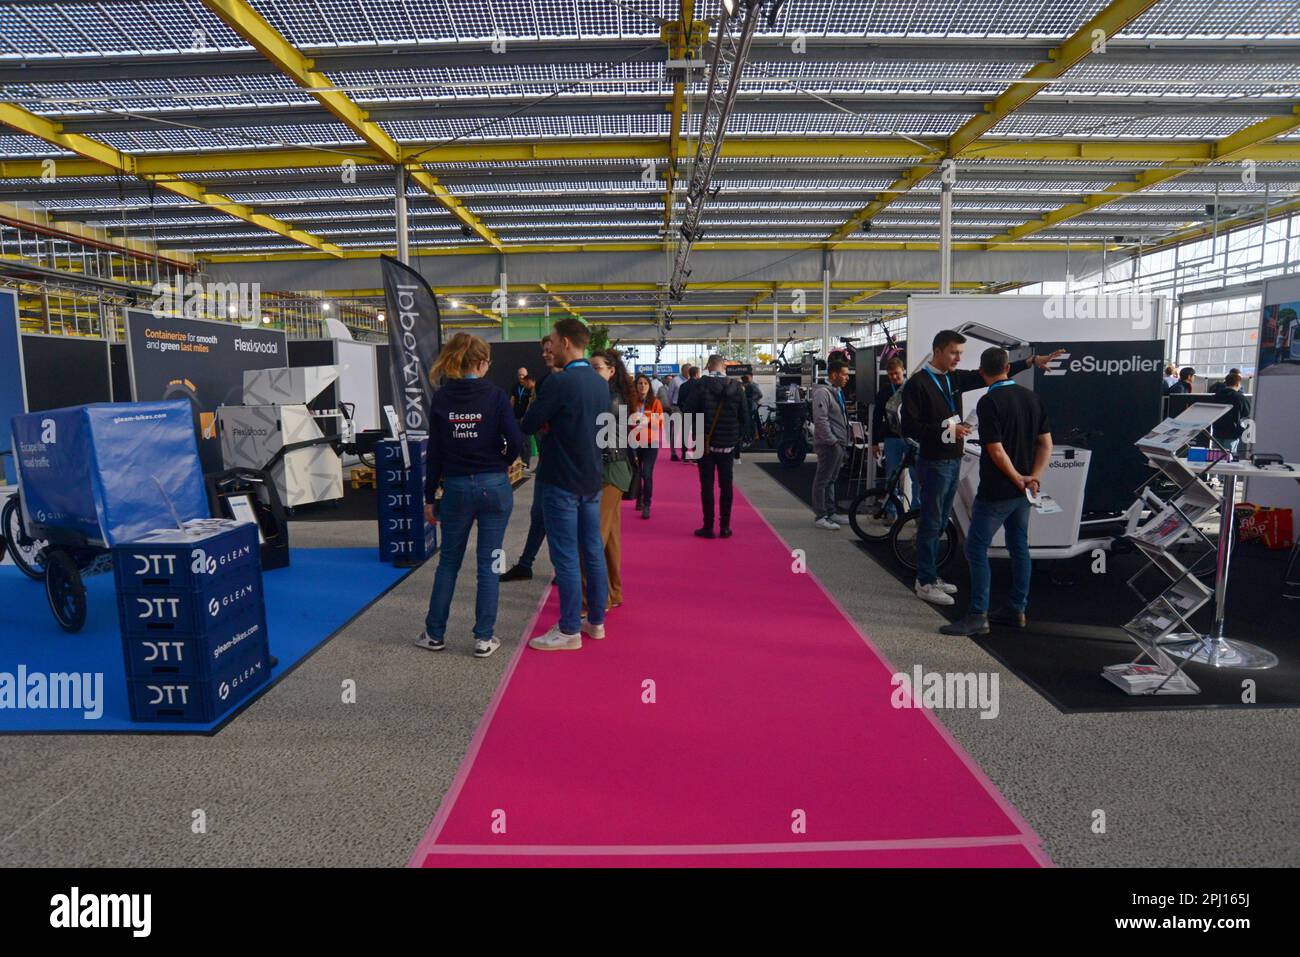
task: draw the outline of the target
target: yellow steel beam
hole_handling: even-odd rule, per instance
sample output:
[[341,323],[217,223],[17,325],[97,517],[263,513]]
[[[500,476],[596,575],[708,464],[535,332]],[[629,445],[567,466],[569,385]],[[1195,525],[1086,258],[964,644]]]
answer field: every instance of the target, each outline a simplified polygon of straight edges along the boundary
[[[674,84],[667,147],[667,163],[664,175],[664,208],[663,227],[665,231],[670,230],[673,210],[675,182],[681,157],[681,133],[686,110],[686,83],[684,78]],[[696,48],[694,33],[697,27],[694,17],[694,0],[680,0],[680,16],[676,22],[664,24],[661,30],[661,38],[669,45],[669,59],[680,61],[687,60]],[[709,28],[704,25],[704,36]]]
[[[368,117],[368,113],[344,93],[338,90],[327,76],[313,69],[313,64],[244,0],[203,0],[204,5],[253,46],[274,66],[308,92],[338,119],[354,131],[383,162],[399,166],[404,162],[402,149],[390,135]],[[411,179],[420,185],[485,242],[497,249],[501,247],[500,239],[432,176],[421,169],[411,171]]]
[[[1184,175],[1193,168],[1180,164],[1164,164],[1141,173],[1133,179],[1114,183],[1101,192],[1090,195],[1080,202],[1060,207],[1037,219],[1024,223],[991,238],[987,244],[990,248],[1010,243],[1124,199],[1136,192]],[[1244,153],[1261,143],[1300,129],[1300,106],[1295,106],[1291,116],[1270,117],[1216,141],[1212,158],[1206,160],[1205,164],[1239,161]]]
[[984,107],[984,111],[968,120],[949,138],[943,148],[930,154],[924,163],[903,174],[883,195],[859,211],[828,237],[828,242],[837,243],[847,238],[901,195],[934,172],[934,165],[946,159],[953,159],[969,148],[976,140],[1049,85],[1048,81],[1059,77],[1092,53],[1104,48],[1104,42],[1153,5],[1158,0],[1112,0],[1109,4],[1063,43],[1049,52],[1048,59],[1032,67],[1022,78]]
[[[1123,162],[1159,162],[1199,164],[1213,157],[1212,140],[1076,140],[1036,138],[982,140],[963,155],[984,160]],[[666,159],[671,149],[666,139],[631,139],[596,142],[577,140],[542,143],[511,143],[404,145],[402,150],[403,163],[436,165],[442,163],[524,163],[543,160]],[[345,160],[364,166],[391,164],[372,149],[269,148],[133,155],[138,173],[194,174],[265,170],[270,171],[340,166]],[[864,137],[798,138],[729,137],[722,143],[721,154],[730,158],[896,159],[913,162],[943,151],[943,140]],[[1240,157],[1260,162],[1300,162],[1300,140],[1257,145]],[[111,165],[87,158],[53,158],[60,177],[112,176],[118,171]],[[0,179],[39,179],[49,168],[45,159],[0,159]]]
[[31,113],[12,103],[0,103],[0,123],[123,172],[140,178],[201,205],[212,208],[332,256],[337,256],[342,252],[339,248],[312,234],[273,217],[256,212],[252,207],[237,203],[223,195],[208,192],[200,185],[164,174],[142,173],[136,169],[135,158],[82,134],[64,132],[60,125]]
[[[1215,235],[1225,235],[1230,232],[1257,225],[1263,222],[1264,214],[1259,212],[1222,220],[1216,225],[1209,225],[1186,230],[1174,234],[1142,247],[1141,253],[1146,254],[1159,249],[1167,248]],[[1268,218],[1271,223],[1276,218],[1280,219],[1300,211],[1300,199],[1291,201],[1268,208]],[[1140,250],[1134,249],[1135,255]]]
[[581,320],[582,316],[574,307],[561,296],[555,292],[549,284],[544,283],[540,283],[537,288],[547,295],[554,301],[564,309],[572,316]]

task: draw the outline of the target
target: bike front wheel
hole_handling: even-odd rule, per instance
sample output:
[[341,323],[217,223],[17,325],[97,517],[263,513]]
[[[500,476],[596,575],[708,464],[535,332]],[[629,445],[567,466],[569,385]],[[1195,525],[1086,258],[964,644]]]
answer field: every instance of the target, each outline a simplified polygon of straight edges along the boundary
[[[919,531],[920,515],[919,510],[913,510],[900,517],[893,525],[889,533],[891,547],[896,559],[907,569],[913,570],[917,569],[917,535]],[[957,539],[957,531],[953,523],[949,520],[941,533],[937,544],[936,567],[941,568],[946,565],[955,550]]]

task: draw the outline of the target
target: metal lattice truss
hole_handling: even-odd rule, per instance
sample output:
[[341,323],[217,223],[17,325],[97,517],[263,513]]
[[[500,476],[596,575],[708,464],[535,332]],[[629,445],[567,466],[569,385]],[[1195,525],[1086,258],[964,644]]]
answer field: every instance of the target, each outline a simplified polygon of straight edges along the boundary
[[[0,4],[0,202],[38,207],[50,219],[212,262],[306,258],[366,258],[394,249],[394,164],[407,168],[412,252],[580,252],[593,249],[663,250],[689,187],[680,167],[701,134],[706,72],[670,65],[699,56],[719,19],[718,0],[70,0]],[[956,250],[1146,248],[1300,209],[1300,6],[1293,0],[790,0],[755,34],[711,182],[706,239],[696,249],[935,249],[941,179],[951,175]],[[761,283],[713,305],[761,311]],[[584,316],[602,304],[555,286]],[[890,298],[860,282],[841,298],[866,294],[877,307]]]

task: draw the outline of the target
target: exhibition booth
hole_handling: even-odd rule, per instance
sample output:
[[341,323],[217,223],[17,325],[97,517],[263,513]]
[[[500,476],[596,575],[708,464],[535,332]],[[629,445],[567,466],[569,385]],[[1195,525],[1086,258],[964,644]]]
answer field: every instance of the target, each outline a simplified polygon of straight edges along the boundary
[[[0,289],[0,454],[5,480],[0,487],[0,602],[6,609],[6,631],[0,646],[0,694],[11,698],[0,711],[0,732],[214,732],[437,550],[436,531],[423,517],[424,443],[402,434],[380,384],[391,386],[377,346],[343,339],[290,344],[282,331],[127,310],[125,342],[20,334],[14,293]],[[345,458],[369,458],[375,494],[369,518],[378,528],[379,548],[294,548],[287,513],[298,506],[341,499]],[[62,705],[70,695],[94,704],[80,710]]]
[[[1230,448],[1216,436],[1216,421],[1230,410],[1214,392],[1166,397],[1162,378],[1169,351],[1170,303],[1139,296],[912,296],[908,304],[906,368],[910,376],[921,372],[936,332],[952,328],[967,337],[961,368],[974,369],[989,346],[1005,348],[1012,360],[1063,351],[1046,369],[1028,368],[1014,378],[1041,397],[1052,427],[1053,451],[1039,499],[1030,513],[1029,543],[1036,574],[1027,631],[997,630],[977,641],[1062,711],[1112,711],[1154,708],[1300,704],[1300,659],[1293,639],[1300,630],[1300,568],[1292,518],[1300,503],[1300,277],[1267,282],[1258,336],[1259,356],[1247,434]],[[859,491],[838,495],[864,553],[910,587],[915,578],[918,515],[905,461],[893,476],[877,473]],[[962,550],[979,481],[979,389],[963,393],[956,413],[969,427],[951,519],[939,542],[941,574],[964,594],[968,578]],[[860,419],[867,431],[872,428],[871,397],[885,380],[879,357],[859,348],[856,374]],[[812,463],[795,472],[768,464],[767,471],[807,502],[811,496]],[[992,542],[995,593],[1010,578],[1002,531]],[[960,603],[936,610],[954,620],[965,612]],[[868,435],[861,444],[868,449],[881,438]],[[812,366],[803,389],[820,373]]]

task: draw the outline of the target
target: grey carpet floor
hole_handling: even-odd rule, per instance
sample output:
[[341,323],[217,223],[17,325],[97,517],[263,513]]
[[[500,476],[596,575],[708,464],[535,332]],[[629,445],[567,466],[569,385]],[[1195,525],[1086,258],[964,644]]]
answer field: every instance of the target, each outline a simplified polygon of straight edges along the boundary
[[[455,602],[448,650],[435,654],[413,648],[433,579],[433,564],[418,570],[215,736],[0,736],[0,866],[403,866],[449,785],[506,665],[551,576],[545,548],[533,581],[503,586],[498,628],[503,647],[487,661],[469,656],[472,600]],[[1061,865],[1293,865],[1299,861],[1295,714],[1287,710],[1063,716],[1010,674],[1002,671],[1000,717],[982,721],[974,711],[939,712],[939,717],[1043,838],[1048,853]],[[738,483],[789,546],[805,549],[811,569],[900,671],[918,663],[930,671],[998,671],[1001,666],[970,642],[938,637],[939,615],[857,551],[845,532],[829,533],[812,529],[809,511],[747,459],[738,469]],[[291,533],[297,546],[375,546],[372,523],[294,523]],[[512,559],[523,545],[533,484],[520,487],[505,548]],[[343,704],[341,687],[349,678],[357,683],[357,703]],[[472,596],[473,569],[462,571],[460,595]],[[766,531],[737,526],[738,545]],[[195,810],[204,812],[206,833],[192,830]],[[1105,833],[1094,831],[1098,810],[1105,814]]]

